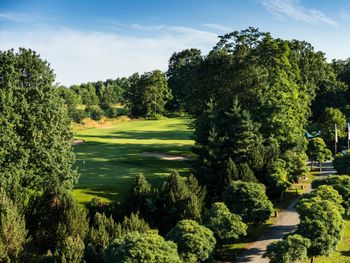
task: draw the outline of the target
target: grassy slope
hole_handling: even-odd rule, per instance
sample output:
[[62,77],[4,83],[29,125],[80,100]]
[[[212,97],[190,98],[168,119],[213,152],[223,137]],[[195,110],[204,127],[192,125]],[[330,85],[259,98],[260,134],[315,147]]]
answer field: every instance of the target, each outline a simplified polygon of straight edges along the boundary
[[176,169],[183,173],[188,172],[189,164],[184,161],[168,161],[153,157],[139,156],[143,152],[155,152],[190,155],[190,146],[194,144],[190,137],[192,133],[186,125],[191,121],[187,118],[170,118],[172,119],[154,120],[140,120],[125,122],[109,127],[94,129],[81,130],[76,134],[76,138],[83,139],[87,142],[75,146],[75,151],[77,155],[77,166],[79,167],[80,177],[79,182],[74,191],[74,194],[79,201],[83,202],[88,201],[95,196],[101,197],[110,200],[120,200],[127,191],[132,180],[136,174],[142,173],[148,178],[151,183],[156,185],[163,181],[164,177],[173,169]]

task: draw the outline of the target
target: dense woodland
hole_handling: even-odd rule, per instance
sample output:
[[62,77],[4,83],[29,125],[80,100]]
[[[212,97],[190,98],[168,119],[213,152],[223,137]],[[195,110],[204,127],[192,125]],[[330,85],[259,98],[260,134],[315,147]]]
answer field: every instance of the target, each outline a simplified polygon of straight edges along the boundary
[[[338,151],[347,149],[346,123],[350,118],[350,60],[328,62],[322,52],[317,52],[308,42],[278,39],[252,28],[220,36],[216,46],[206,55],[197,49],[188,49],[175,53],[170,57],[168,70],[164,72],[158,70],[116,79],[63,87],[54,83],[55,75],[49,64],[33,51],[27,49],[0,51],[0,262],[210,262],[213,258],[220,259],[223,244],[233,242],[246,235],[248,226],[264,224],[273,212],[271,197],[280,196],[308,171],[305,161],[320,162],[330,158],[334,152],[335,124],[339,138]],[[73,134],[70,130],[70,122],[82,122],[87,116],[97,121],[104,117],[114,118],[121,114],[128,114],[134,118],[158,119],[177,114],[189,114],[192,118],[195,159],[192,163],[190,176],[184,177],[174,170],[160,187],[153,187],[142,174],[136,176],[124,201],[120,203],[105,203],[96,198],[84,206],[74,201],[71,192],[80,177],[74,166],[74,155],[72,151]],[[342,237],[343,224],[342,215],[350,212],[350,154],[338,154],[333,163],[340,174],[314,184],[316,190],[302,198],[297,207],[301,220],[296,232],[269,246],[266,254],[272,262],[286,263],[333,253]],[[114,104],[124,105],[124,113],[119,113]],[[305,136],[306,131],[315,137],[310,139]]]

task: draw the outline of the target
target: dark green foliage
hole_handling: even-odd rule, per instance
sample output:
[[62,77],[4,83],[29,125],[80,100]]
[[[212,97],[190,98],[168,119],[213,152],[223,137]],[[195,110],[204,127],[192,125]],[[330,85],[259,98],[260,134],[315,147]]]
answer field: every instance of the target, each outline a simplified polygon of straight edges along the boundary
[[58,242],[58,245],[56,250],[54,256],[56,262],[67,263],[79,263],[83,262],[85,246],[84,243],[79,236],[74,237],[70,236],[67,237],[63,240]]
[[102,258],[102,252],[107,246],[110,242],[119,237],[121,230],[121,226],[114,222],[112,216],[108,217],[103,214],[96,213],[93,220],[92,225],[89,232],[87,245],[85,258],[90,259],[91,262],[100,262]]
[[169,64],[167,73],[168,81],[169,88],[171,89],[173,96],[169,106],[172,110],[181,111],[185,110],[188,112],[193,112],[192,108],[193,108],[192,102],[194,83],[196,77],[195,75],[198,68],[203,59],[201,53],[200,49],[186,49],[180,52],[175,53],[171,56],[169,60]]
[[97,121],[101,120],[104,115],[104,113],[102,109],[98,106],[96,105],[92,105],[94,106],[90,106],[86,107],[85,112],[87,117],[89,117],[94,120]]
[[81,98],[82,105],[83,104],[87,106],[98,105],[99,103],[99,99],[96,93],[96,90],[92,83],[88,83],[86,84],[81,84],[80,86],[76,85],[72,86],[71,89],[75,91],[75,93],[79,95]]
[[240,163],[238,166],[239,175],[238,180],[249,182],[255,182],[257,183],[258,181],[253,172],[248,164],[249,163]]
[[[306,141],[303,135],[306,124],[311,113],[310,107],[317,93],[334,87],[335,93],[342,92],[344,85],[336,80],[334,72],[321,52],[315,52],[312,46],[308,43],[294,40],[290,41],[272,38],[270,34],[261,32],[253,28],[249,28],[239,32],[237,31],[221,36],[218,44],[203,60],[198,67],[194,82],[193,104],[196,117],[194,124],[195,130],[194,138],[196,142],[194,150],[198,157],[195,169],[197,178],[203,183],[207,185],[210,195],[215,198],[220,195],[225,184],[229,159],[230,157],[237,167],[241,163],[247,163],[259,181],[267,185],[269,191],[284,191],[290,184],[299,179],[302,174],[306,172]],[[318,112],[323,112],[327,106],[321,102],[319,106],[316,100],[312,107]],[[231,103],[238,99],[239,103]],[[315,120],[321,117],[315,115]]]
[[307,251],[311,244],[309,239],[303,237],[297,234],[289,235],[281,241],[275,241],[267,246],[267,250],[263,257],[268,257],[271,263],[291,263],[300,262],[307,259]]
[[333,187],[342,197],[342,204],[345,209],[346,212],[349,213],[350,207],[350,176],[346,175],[341,175],[343,176],[338,175],[340,176],[330,176],[323,180],[317,180],[313,181],[312,186],[314,189],[323,185],[328,185]]
[[147,233],[150,229],[149,225],[137,214],[131,214],[130,217],[124,217],[124,220],[120,223],[115,222],[112,216],[107,217],[105,214],[96,213],[92,222],[92,226],[90,229],[87,244],[88,244],[85,257],[93,262],[99,262],[102,258],[102,252],[107,246],[110,242],[127,234],[132,232]]
[[157,118],[165,113],[165,106],[168,100],[172,98],[170,89],[168,87],[166,77],[160,70],[156,70],[151,72],[144,73],[140,78],[138,74],[134,74],[131,78],[130,82],[130,86],[126,94],[127,101],[127,105],[130,110],[132,115],[138,117]]
[[72,188],[78,179],[77,173],[71,168],[74,161],[71,143],[73,137],[69,129],[69,119],[67,115],[67,110],[62,99],[58,95],[57,89],[53,87],[54,75],[47,62],[42,60],[36,53],[30,50],[20,49],[17,54],[12,50],[0,52],[0,157],[0,172],[1,176],[0,183],[5,190],[12,195],[20,194],[23,198],[27,194],[27,190],[44,191],[52,177],[56,177],[60,184],[67,189]]
[[24,246],[27,242],[27,236],[28,232],[26,229],[26,227],[24,215],[22,215],[19,209],[6,195],[3,191],[0,191],[0,262],[17,262],[23,254]]
[[197,181],[194,177],[190,177],[187,179],[181,177],[177,172],[173,171],[162,186],[159,193],[159,196],[156,201],[156,209],[155,216],[156,224],[159,228],[161,232],[166,232],[176,224],[179,220],[186,219],[199,220],[201,217],[202,209],[204,205],[205,194],[205,190],[203,187],[199,186]]
[[166,235],[166,238],[176,243],[178,247],[178,251],[181,258],[184,262],[194,263],[198,262],[202,262],[210,258],[214,250],[216,242],[212,231],[205,227],[200,225],[196,222],[192,220],[183,220],[178,222],[174,228]]
[[113,241],[104,251],[103,255],[104,262],[109,263],[121,262],[140,263],[161,263],[165,262],[180,263],[182,262],[179,257],[176,244],[170,241],[165,241],[164,238],[159,235],[153,231],[149,231],[151,232],[143,233],[133,232],[126,235]]
[[34,196],[29,205],[26,216],[26,222],[30,233],[33,239],[34,245],[44,251],[50,249],[54,251],[59,241],[65,240],[68,236],[75,237],[79,236],[84,241],[88,231],[87,212],[75,201],[69,193],[65,192],[60,192],[53,189],[42,194],[43,195]]
[[297,233],[310,240],[311,244],[307,254],[311,257],[323,255],[327,256],[328,255],[335,250],[341,239],[343,230],[343,220],[338,206],[331,201],[321,199],[323,196],[317,196],[315,197],[302,199],[297,206],[297,210],[300,216],[300,223],[298,227]]
[[252,223],[259,224],[263,223],[270,218],[271,214],[273,210],[273,206],[271,202],[268,198],[265,193],[265,188],[263,184],[250,182],[234,181],[236,182],[231,182],[224,192],[223,197],[225,203],[232,213],[240,215],[245,223]]
[[[195,168],[196,172],[196,176],[202,183],[207,185],[211,196],[220,196],[223,190],[230,181],[237,178],[236,172],[232,162],[236,165],[242,163],[247,163],[252,168],[258,170],[261,166],[261,158],[263,158],[262,138],[258,130],[259,126],[251,120],[249,113],[240,107],[237,100],[234,100],[231,107],[228,111],[220,109],[220,105],[214,105],[210,102],[207,108],[201,115],[197,117],[194,123],[195,128],[194,137],[196,143],[193,150],[198,156]],[[254,180],[249,172],[247,180]]]
[[225,240],[229,240],[232,241],[236,240],[241,236],[245,236],[247,229],[247,225],[242,222],[242,218],[238,215],[231,213],[225,204],[221,202],[213,203],[211,207],[204,215],[203,220],[203,225],[207,227],[212,230],[218,243],[220,243]]
[[139,211],[143,214],[145,214],[147,210],[148,206],[147,205],[147,198],[150,198],[152,193],[151,190],[151,186],[144,176],[143,174],[138,174],[135,178],[130,188],[130,190],[127,196],[126,201],[127,206],[131,212],[134,212]]
[[341,174],[350,175],[350,152],[346,152],[345,154],[337,154],[333,160],[333,164],[334,168],[337,172],[337,174]]
[[77,123],[82,123],[83,119],[87,117],[87,112],[83,110],[73,109],[72,108],[69,112],[69,116],[71,119],[73,121]]

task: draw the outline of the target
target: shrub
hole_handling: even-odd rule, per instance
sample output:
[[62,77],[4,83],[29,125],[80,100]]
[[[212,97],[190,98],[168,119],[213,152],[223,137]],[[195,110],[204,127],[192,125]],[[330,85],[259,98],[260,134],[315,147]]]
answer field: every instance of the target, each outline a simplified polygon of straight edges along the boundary
[[265,193],[265,186],[262,184],[250,182],[234,181],[227,187],[223,194],[223,198],[225,203],[232,213],[240,215],[243,219],[244,222],[248,223],[252,222],[253,223],[259,224],[263,223],[270,218],[271,214],[273,210],[273,206],[271,202],[268,198]]
[[103,254],[103,258],[106,263],[124,262],[153,263],[165,263],[163,262],[182,263],[177,252],[177,248],[176,244],[171,241],[165,241],[164,238],[153,231],[148,231],[150,232],[144,233],[132,232],[122,237],[115,240],[104,250]]
[[211,257],[215,247],[216,241],[214,237],[213,232],[209,229],[205,227],[200,225],[196,222],[192,220],[183,220],[178,222],[174,228],[166,235],[166,238],[175,242],[178,246],[178,251],[180,256],[184,262],[201,262],[206,260]]

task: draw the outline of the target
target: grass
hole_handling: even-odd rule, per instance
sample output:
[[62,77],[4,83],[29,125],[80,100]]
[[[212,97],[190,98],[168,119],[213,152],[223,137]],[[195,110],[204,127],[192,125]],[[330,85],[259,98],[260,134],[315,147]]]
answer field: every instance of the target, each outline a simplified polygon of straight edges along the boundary
[[160,185],[173,168],[184,174],[188,173],[189,162],[185,161],[175,161],[163,160],[155,157],[141,156],[140,153],[145,152],[155,152],[191,156],[190,148],[193,144],[193,140],[191,140],[192,131],[188,129],[189,118],[183,117],[181,118],[173,118],[158,120],[140,120],[128,121],[106,127],[78,130],[75,138],[85,140],[85,143],[74,146],[74,150],[77,156],[77,160],[76,164],[80,174],[80,178],[73,194],[80,202],[86,202],[97,196],[105,200],[114,200],[119,201],[123,198],[135,176],[139,173],[143,173],[150,182],[154,185]]

